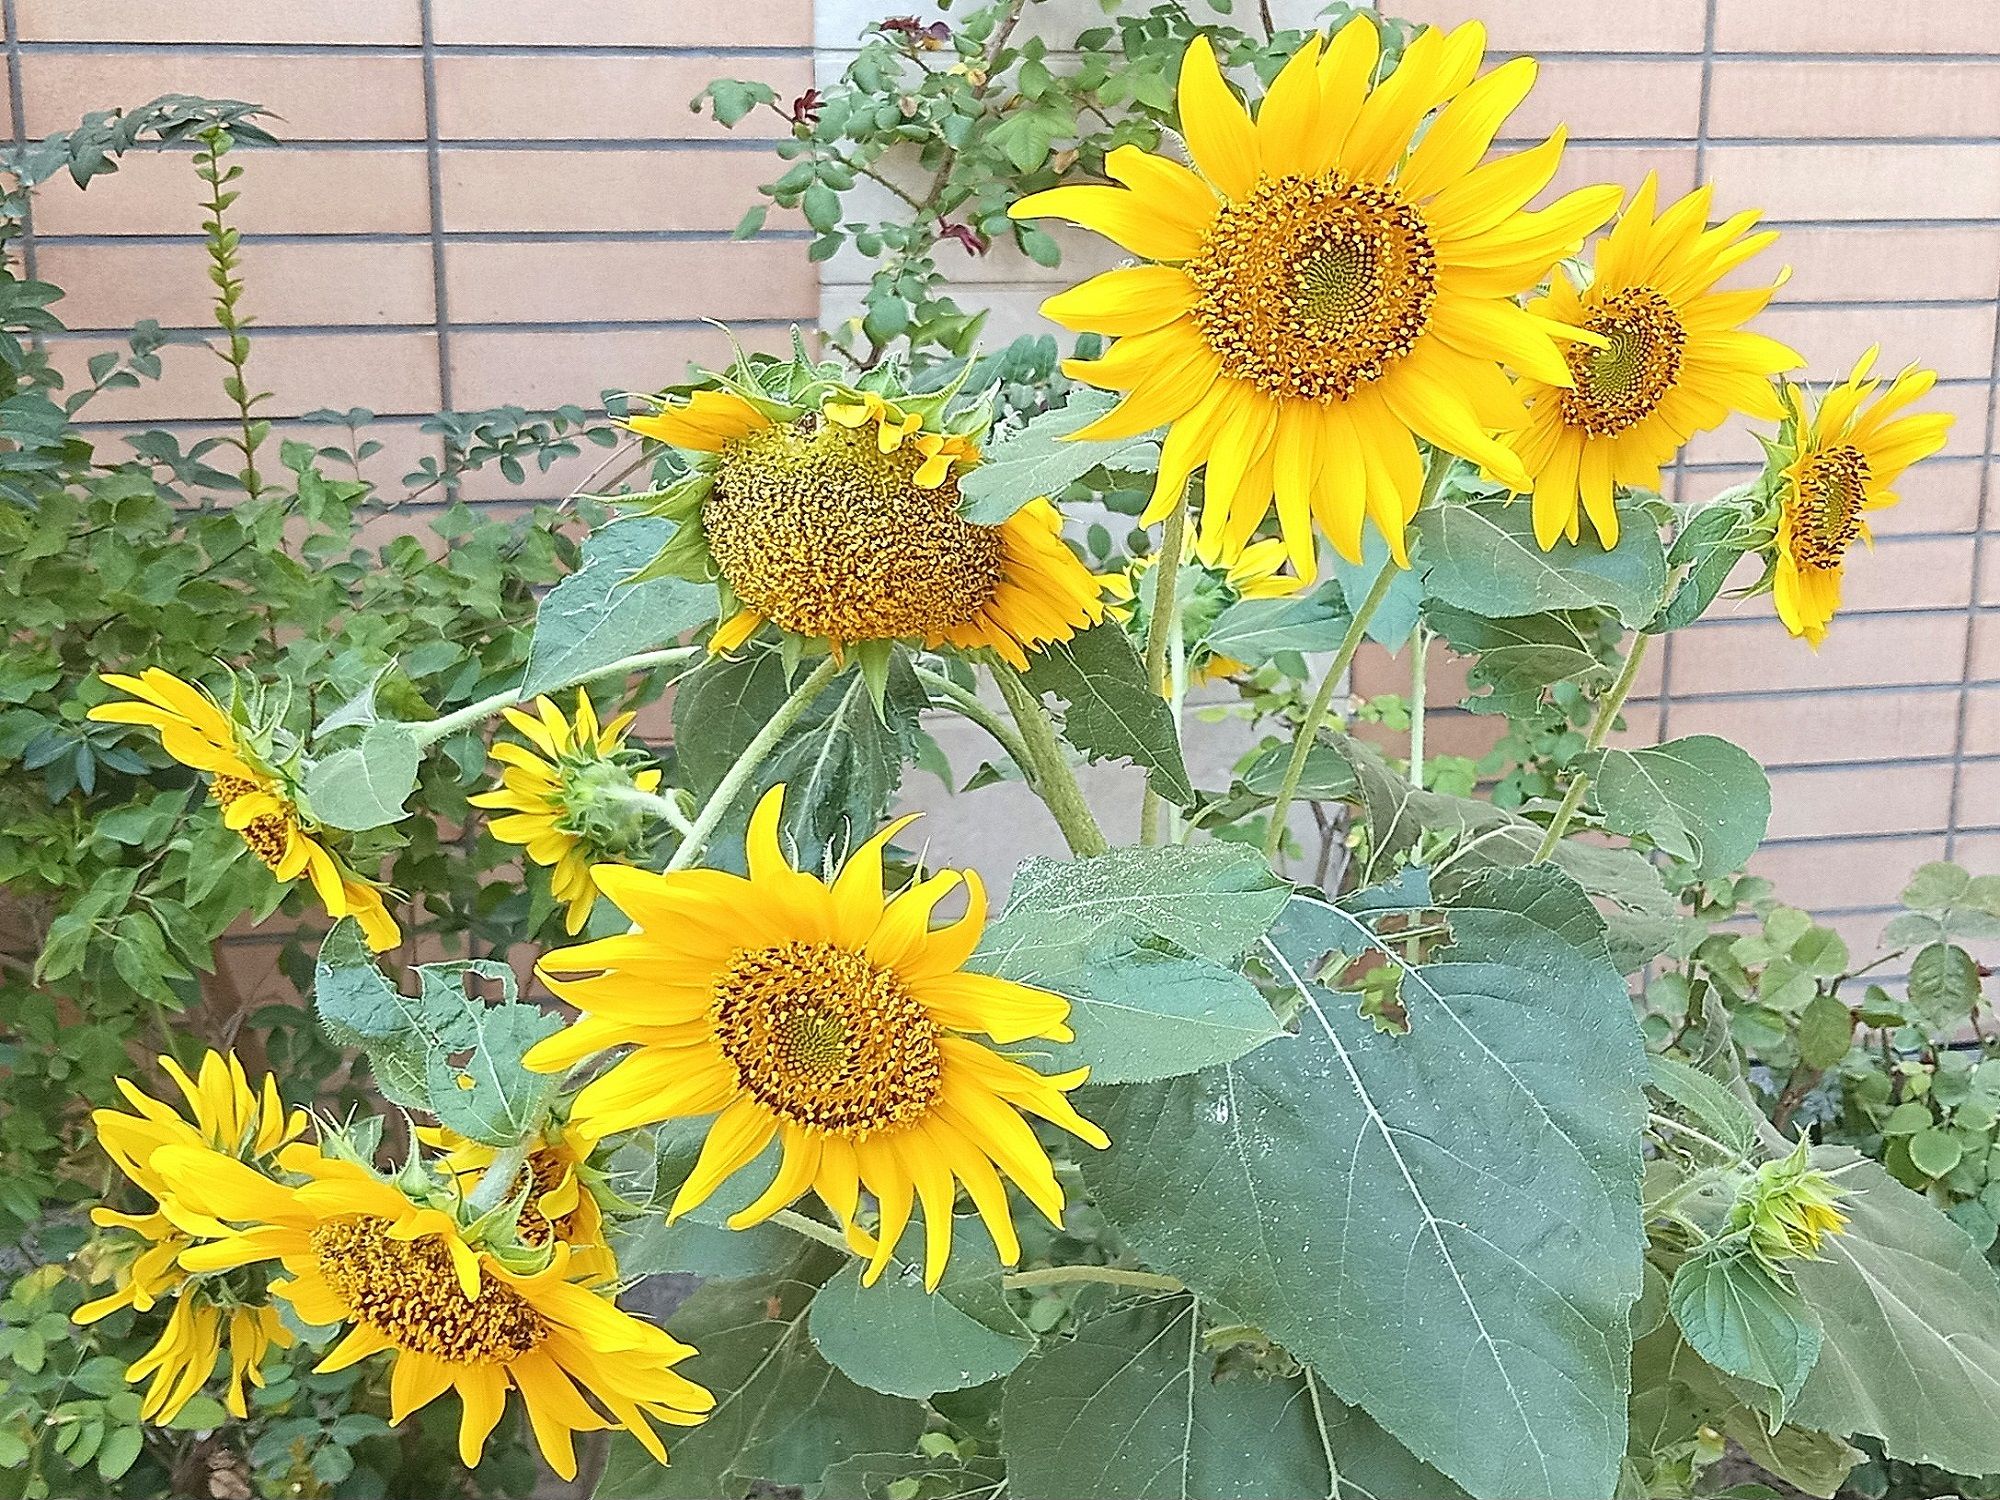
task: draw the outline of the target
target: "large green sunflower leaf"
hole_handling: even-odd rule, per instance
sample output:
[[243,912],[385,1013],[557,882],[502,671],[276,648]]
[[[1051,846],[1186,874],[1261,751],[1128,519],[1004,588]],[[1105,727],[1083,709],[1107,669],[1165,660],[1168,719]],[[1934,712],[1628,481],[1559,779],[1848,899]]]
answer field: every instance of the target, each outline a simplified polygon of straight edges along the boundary
[[1391,1439],[1366,1415],[1337,1401],[1308,1371],[1286,1376],[1228,1365],[1204,1347],[1198,1299],[1179,1295],[1126,1308],[1088,1321],[1072,1338],[1047,1346],[1007,1379],[1003,1409],[1003,1441],[1011,1493],[1025,1500],[1085,1495],[1112,1500],[1273,1500],[1322,1495],[1333,1500],[1424,1500],[1464,1493]]
[[821,1354],[855,1382],[889,1394],[921,1399],[942,1391],[960,1390],[1006,1376],[1034,1350],[1035,1337],[1010,1309],[1001,1286],[999,1262],[980,1232],[958,1234],[947,1269],[935,1292],[925,1291],[922,1264],[895,1259],[873,1288],[861,1285],[861,1262],[852,1260],[817,1294],[809,1316],[808,1331]]
[[582,566],[550,590],[538,609],[521,690],[523,696],[545,693],[577,681],[629,655],[660,647],[715,616],[718,601],[714,587],[668,576],[635,583],[634,578],[672,538],[677,528],[669,521],[645,516],[610,522],[584,543]]
[[[1631,1306],[1641,1287],[1640,1128],[1645,1115],[1644,1053],[1624,985],[1602,946],[1602,925],[1585,893],[1555,869],[1484,872],[1435,902],[1420,872],[1342,905],[1298,896],[1257,951],[1299,1009],[1298,1034],[1187,1078],[1088,1093],[1080,1103],[1113,1140],[1081,1163],[1099,1209],[1147,1259],[1273,1336],[1411,1450],[1476,1494],[1608,1496],[1624,1452]],[[1385,1033],[1320,976],[1343,971],[1357,955],[1395,969],[1407,1033]],[[1450,927],[1450,946],[1415,964],[1376,924],[1439,910]]]
[[1059,499],[1072,484],[1101,467],[1113,472],[1152,472],[1157,466],[1160,446],[1154,436],[1144,435],[1115,442],[1070,441],[1070,435],[1109,413],[1119,403],[1117,395],[1081,387],[1071,391],[1064,405],[1042,413],[1017,431],[989,445],[984,461],[960,478],[961,512],[966,520],[983,525],[997,525],[1037,498]]
[[1577,769],[1592,778],[1590,792],[1611,831],[1628,836],[1645,835],[1662,852],[1693,865],[1696,877],[1706,879],[1740,870],[1763,839],[1771,811],[1770,783],[1756,760],[1732,742],[1710,735],[1694,735],[1635,750],[1612,748],[1591,753],[1580,759]]
[[1428,597],[1484,615],[1508,617],[1603,606],[1613,609],[1629,627],[1650,622],[1661,607],[1667,579],[1666,557],[1657,528],[1641,510],[1622,509],[1619,546],[1605,551],[1588,527],[1578,543],[1559,541],[1553,551],[1543,552],[1534,537],[1531,505],[1525,500],[1486,499],[1426,506],[1413,520]]

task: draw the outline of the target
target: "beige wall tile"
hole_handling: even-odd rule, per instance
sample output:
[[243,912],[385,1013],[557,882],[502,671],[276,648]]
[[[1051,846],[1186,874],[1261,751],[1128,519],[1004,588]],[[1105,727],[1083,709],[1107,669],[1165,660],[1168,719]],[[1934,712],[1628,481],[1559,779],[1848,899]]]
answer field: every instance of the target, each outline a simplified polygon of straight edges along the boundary
[[454,319],[470,323],[697,319],[816,319],[818,288],[802,242],[758,238],[743,242],[454,242],[446,251],[448,305]]
[[16,15],[19,34],[24,40],[99,41],[356,43],[415,46],[422,40],[418,0],[274,0],[236,6],[175,0],[17,0]]
[[729,130],[716,123],[706,109],[698,115],[689,109],[690,100],[716,78],[739,78],[771,84],[784,106],[811,85],[811,65],[807,57],[701,57],[513,55],[483,56],[445,54],[437,62],[440,137],[448,139],[663,139],[772,138],[790,133],[786,123],[762,109]]
[[148,49],[125,52],[26,52],[22,67],[27,130],[34,137],[70,128],[86,110],[134,104],[166,93],[184,93],[257,102],[281,118],[262,122],[280,140],[423,140],[425,126],[421,59],[413,56],[372,56],[191,49]]
[[1966,826],[2000,826],[2000,757],[1976,761],[1968,761],[1963,767],[1958,799],[1959,821]]
[[1968,676],[1974,680],[1985,682],[2000,682],[2000,614],[1982,613],[1974,620]]
[[1899,486],[1901,504],[1871,514],[1870,524],[1878,538],[1914,532],[1970,532],[1976,528],[1982,467],[1975,463],[1929,462],[1910,470]]
[[1824,834],[1919,832],[1942,827],[1947,820],[1952,776],[1946,764],[1905,765],[1888,774],[1876,768],[1781,770],[1772,776],[1773,808],[1768,837],[1779,838]]
[[[439,408],[435,334],[291,334],[267,336],[254,346],[252,369],[255,386],[273,393],[266,414],[279,418],[322,407],[364,407],[383,413],[433,413]],[[110,392],[93,402],[89,412],[95,420],[154,422],[226,417],[234,412],[219,388],[224,366],[212,349],[179,344],[162,350],[163,377],[131,391]],[[83,379],[87,356],[114,344],[89,340],[65,340],[51,349],[52,361],[74,384]]]
[[[1967,716],[1965,753],[1969,755],[2000,755],[2000,686],[1970,690],[1967,696]],[[1981,821],[2000,821],[1996,818]],[[1994,810],[2000,813],[2000,805]]]
[[2000,145],[1974,144],[1848,145],[1833,144],[1762,146],[1720,144],[1709,147],[1707,172],[1724,187],[1724,201],[1760,206],[1771,219],[1963,219],[2000,217]]
[[1650,171],[1658,174],[1663,199],[1676,198],[1692,190],[1695,183],[1695,152],[1692,146],[1680,147],[1605,145],[1571,145],[1564,153],[1562,164],[1550,189],[1532,206],[1541,207],[1557,195],[1581,187],[1613,182],[1634,190]]
[[[1955,686],[1894,693],[1856,693],[1822,692],[1810,695],[1755,699],[1717,699],[1673,702],[1669,716],[1669,737],[1711,733],[1737,742],[1768,767],[1950,755],[1956,730],[1958,693]],[[1676,685],[1683,685],[1678,662],[1675,673]]]
[[1674,691],[1761,691],[1776,687],[1816,688],[1927,683],[1958,682],[1964,657],[1963,621],[1926,617],[1883,616],[1837,622],[1818,653],[1793,638],[1769,615],[1769,600],[1744,601],[1728,608],[1770,623],[1695,627],[1674,637]]
[[433,0],[433,23],[439,43],[550,45],[578,44],[705,47],[753,46],[808,46],[812,39],[811,0],[626,0],[599,0],[584,6],[573,0],[509,0],[497,6],[490,0]]
[[[244,168],[239,200],[230,211],[233,223],[245,233],[425,232],[430,227],[426,167],[422,150],[354,148],[319,151],[243,150],[238,158]],[[87,191],[75,188],[65,175],[45,184],[37,194],[35,216],[37,232],[50,235],[199,233],[204,213],[197,204],[203,188],[184,152],[130,156],[115,175],[95,180]]]
[[1517,51],[1560,50],[1623,52],[1672,50],[1699,51],[1703,41],[1704,11],[1702,0],[1655,0],[1639,5],[1608,5],[1599,0],[1402,0],[1394,12],[1410,19],[1452,26],[1472,18],[1486,24],[1494,48]]
[[1563,58],[1543,63],[1535,88],[1505,125],[1505,136],[1512,140],[1540,139],[1561,125],[1574,137],[1681,139],[1694,137],[1699,123],[1701,68],[1698,61],[1647,61]]
[[1791,300],[1858,300],[1915,301],[1990,297],[2000,278],[2000,234],[1989,227],[1903,227],[1839,226],[1788,229],[1774,249],[1756,262],[1790,263],[1795,275],[1783,294]]
[[[733,229],[748,208],[761,201],[755,188],[774,176],[774,160],[761,153],[693,147],[682,149],[636,149],[575,153],[558,149],[491,152],[446,149],[441,160],[445,220],[456,230],[572,230]],[[773,214],[773,224],[797,223],[796,215]]]
[[1814,380],[1844,377],[1858,356],[1874,343],[1882,345],[1878,366],[1891,372],[1912,361],[1920,362],[1945,379],[1988,376],[1993,364],[1995,305],[1968,308],[1915,305],[1887,308],[1835,308],[1788,302],[1770,307],[1757,323],[1757,329],[1790,344],[1803,355]]
[[1709,125],[1711,139],[1729,137],[1993,136],[2000,133],[2000,65],[1963,60],[1948,62],[1765,61],[1735,62],[1720,60],[1713,69]]
[[1917,5],[1885,7],[1872,0],[1718,0],[1716,42],[1719,50],[1834,52],[2000,52],[2000,10],[1986,0],[1925,0]]
[[1950,607],[1963,609],[1971,599],[1972,546],[1969,538],[1956,536],[1937,540],[1912,540],[1884,539],[1871,551],[1864,549],[1852,555],[1847,568],[1843,603],[1847,609],[1872,610]]
[[1982,550],[1978,594],[1979,602],[1986,607],[2000,605],[2000,536],[1989,531]]
[[[1835,907],[1892,905],[1916,865],[1943,857],[1945,840],[1940,835],[1849,843],[1827,842],[1764,848],[1750,862],[1751,872],[1773,880],[1781,901],[1815,912]],[[1853,931],[1838,922],[1855,953],[1865,959],[1876,954],[1880,932],[1887,914],[1853,920]]]
[[1974,873],[1989,873],[2000,872],[2000,832],[1983,832],[1959,837],[1954,858]]
[[[509,403],[541,408],[569,402],[595,408],[602,390],[650,390],[684,378],[690,363],[717,364],[729,358],[728,339],[716,329],[619,332],[458,332],[451,341],[454,395],[461,409]],[[739,339],[745,348],[776,351],[789,345],[784,332],[749,330]]]
[[[435,317],[430,246],[424,243],[303,243],[248,240],[241,247],[241,274],[247,286],[243,308],[265,326],[332,324],[400,324],[429,322]],[[69,291],[57,310],[72,329],[123,329],[149,316],[169,327],[210,327],[213,302],[206,250],[200,243],[84,244],[53,242],[39,248],[38,273]]]

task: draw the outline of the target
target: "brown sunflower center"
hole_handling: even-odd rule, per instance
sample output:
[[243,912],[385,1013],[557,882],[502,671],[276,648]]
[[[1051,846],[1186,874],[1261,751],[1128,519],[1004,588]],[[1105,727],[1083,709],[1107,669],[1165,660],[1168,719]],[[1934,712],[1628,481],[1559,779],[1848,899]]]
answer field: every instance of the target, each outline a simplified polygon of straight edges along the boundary
[[713,490],[702,511],[708,545],[725,579],[746,606],[794,633],[840,641],[930,637],[971,620],[993,599],[1002,575],[1003,543],[999,528],[969,524],[957,514],[960,497],[955,477],[927,490],[913,483],[923,458],[912,441],[889,453],[881,452],[874,423],[854,429],[810,417],[790,426],[763,429],[730,444],[720,456]]
[[504,1363],[531,1351],[549,1335],[549,1325],[540,1313],[515,1290],[484,1273],[477,1296],[467,1299],[442,1238],[433,1234],[406,1241],[389,1237],[390,1221],[369,1215],[321,1223],[310,1236],[322,1277],[351,1310],[352,1318],[380,1332],[398,1347],[458,1363]]
[[1842,445],[1813,454],[1803,462],[1796,477],[1796,494],[1787,516],[1792,555],[1799,565],[1823,570],[1837,567],[1859,532],[1870,471],[1866,456],[1853,446]]
[[1671,303],[1651,288],[1637,287],[1611,294],[1584,316],[1583,326],[1609,340],[1606,346],[1595,347],[1577,343],[1566,346],[1565,355],[1576,384],[1560,396],[1563,421],[1594,436],[1611,436],[1624,432],[1656,411],[1678,381],[1687,334]]
[[1192,314],[1207,343],[1221,355],[1227,375],[1254,383],[1273,396],[1329,402],[1347,398],[1409,352],[1427,328],[1436,292],[1436,251],[1422,214],[1389,188],[1330,174],[1318,177],[1287,176],[1263,179],[1247,199],[1223,207],[1200,252],[1185,268],[1200,293]]
[[[238,831],[240,837],[255,856],[274,870],[281,864],[289,844],[289,837],[295,820],[286,813],[268,813],[253,819]],[[254,782],[230,775],[216,775],[211,782],[209,792],[211,798],[225,814],[229,807],[243,796],[264,789]]]
[[517,1193],[526,1188],[527,1196],[517,1220],[517,1232],[523,1243],[538,1248],[553,1239],[570,1240],[574,1229],[575,1212],[560,1216],[552,1221],[539,1209],[540,1200],[560,1185],[570,1164],[554,1150],[543,1149],[532,1152],[514,1186]]
[[715,984],[717,1037],[743,1089],[782,1117],[807,1128],[858,1136],[913,1120],[928,1110],[941,1089],[938,1028],[923,1005],[892,971],[875,966],[865,956],[829,943],[796,942],[739,953]]

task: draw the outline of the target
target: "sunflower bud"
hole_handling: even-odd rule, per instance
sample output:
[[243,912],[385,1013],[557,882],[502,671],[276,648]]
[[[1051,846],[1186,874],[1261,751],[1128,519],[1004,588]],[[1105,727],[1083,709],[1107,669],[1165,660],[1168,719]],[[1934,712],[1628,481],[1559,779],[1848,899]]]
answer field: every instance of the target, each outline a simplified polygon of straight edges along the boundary
[[1745,1233],[1751,1250],[1766,1269],[1779,1276],[1789,1275],[1788,1261],[1818,1258],[1825,1237],[1845,1233],[1849,1221],[1838,1205],[1848,1195],[1829,1174],[1809,1166],[1806,1143],[1802,1140],[1789,1156],[1766,1164],[1742,1184],[1728,1219],[1731,1233]]

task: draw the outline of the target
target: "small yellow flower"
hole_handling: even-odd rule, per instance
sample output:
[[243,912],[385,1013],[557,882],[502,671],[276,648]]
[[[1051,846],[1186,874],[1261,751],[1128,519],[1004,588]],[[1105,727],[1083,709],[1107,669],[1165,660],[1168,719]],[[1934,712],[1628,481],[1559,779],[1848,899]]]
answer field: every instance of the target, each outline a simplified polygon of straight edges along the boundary
[[[588,1166],[592,1144],[570,1125],[551,1125],[530,1153],[515,1191],[529,1190],[515,1227],[523,1243],[538,1249],[556,1240],[568,1246],[578,1278],[593,1283],[613,1282],[618,1275],[616,1259],[607,1242],[603,1211],[592,1184],[599,1178]],[[465,1138],[446,1127],[418,1127],[415,1132],[422,1142],[441,1153],[439,1164],[469,1194],[496,1155],[495,1148]]]
[[1773,1275],[1789,1275],[1788,1261],[1818,1258],[1825,1237],[1844,1234],[1849,1221],[1838,1205],[1847,1194],[1830,1174],[1810,1167],[1806,1142],[1802,1139],[1787,1157],[1763,1165],[1742,1184],[1726,1224],[1730,1232],[1744,1234],[1752,1252]]
[[628,1430],[662,1463],[667,1454],[651,1424],[695,1425],[714,1404],[710,1394],[672,1369],[695,1351],[618,1307],[559,1238],[530,1260],[471,1238],[451,1213],[378,1177],[366,1167],[299,1143],[280,1154],[278,1165],[305,1182],[290,1186],[206,1149],[174,1145],[155,1152],[154,1165],[185,1213],[202,1216],[202,1242],[181,1253],[183,1266],[204,1273],[278,1261],[289,1276],[273,1288],[310,1325],[352,1324],[317,1370],[336,1371],[386,1349],[395,1355],[390,1381],[391,1421],[398,1424],[451,1388],[462,1402],[458,1452],[467,1467],[475,1466],[513,1388],[519,1391],[542,1454],[564,1479],[576,1475],[575,1431]]
[[1099,583],[1063,542],[1061,514],[1045,499],[1034,500],[997,525],[976,524],[961,517],[958,480],[980,462],[979,445],[966,435],[928,429],[913,397],[894,403],[875,391],[853,393],[830,387],[792,407],[749,398],[733,389],[699,390],[687,402],[629,420],[631,430],[686,451],[709,482],[680,525],[695,527],[733,611],[711,637],[711,651],[733,651],[769,621],[796,636],[827,642],[836,653],[861,643],[916,640],[932,648],[989,649],[1018,669],[1026,669],[1029,651],[1071,636],[1102,618]]
[[[1181,617],[1188,650],[1187,681],[1191,687],[1249,672],[1246,663],[1199,649],[1200,639],[1224,607],[1240,599],[1285,597],[1303,588],[1303,580],[1284,571],[1289,558],[1283,541],[1268,537],[1239,548],[1226,544],[1195,549],[1201,568],[1184,567],[1179,587],[1193,594],[1182,599]],[[1121,621],[1132,622],[1137,615],[1143,577],[1159,563],[1156,554],[1133,559],[1123,571],[1104,579],[1110,612]],[[1161,695],[1170,696],[1171,683],[1161,683]]]
[[1797,386],[1786,384],[1789,413],[1774,454],[1779,510],[1773,553],[1773,605],[1789,632],[1818,646],[1839,606],[1845,559],[1856,538],[1872,544],[1865,513],[1898,503],[1897,482],[1908,467],[1942,448],[1954,419],[1950,413],[1895,415],[1933,388],[1936,373],[1911,365],[1886,386],[1870,374],[1879,349],[1870,347],[1847,378],[1814,406]]
[[1539,545],[1549,550],[1561,536],[1575,542],[1585,512],[1606,549],[1617,544],[1616,486],[1658,490],[1661,469],[1695,433],[1715,428],[1737,412],[1776,422],[1782,413],[1770,377],[1801,363],[1792,348],[1741,326],[1766,306],[1784,277],[1769,284],[1718,292],[1715,285],[1777,239],[1775,232],[1750,233],[1759,216],[1745,212],[1712,227],[1706,222],[1713,189],[1703,186],[1655,215],[1657,180],[1650,173],[1616,226],[1597,247],[1590,281],[1579,290],[1558,273],[1548,294],[1529,305],[1531,314],[1590,331],[1598,342],[1570,344],[1566,351],[1568,380],[1555,382],[1524,376],[1518,384],[1531,405],[1528,426],[1511,441],[1532,479],[1534,525]]
[[[869,1261],[864,1281],[880,1278],[920,1200],[926,1231],[926,1284],[935,1288],[949,1258],[956,1188],[964,1186],[1006,1264],[1020,1255],[1001,1172],[1058,1225],[1065,1200],[1047,1154],[1022,1116],[1035,1115],[1100,1148],[1108,1139],[1065,1099],[1087,1070],[1045,1075],[973,1038],[979,1032],[999,1043],[1071,1040],[1065,997],[964,969],[986,920],[985,893],[975,873],[937,872],[885,903],[882,888],[882,849],[911,819],[898,820],[858,849],[830,885],[787,864],[776,838],[784,788],[773,788],[758,805],[748,830],[748,878],[706,869],[663,874],[609,867],[596,872],[609,898],[637,924],[631,933],[549,953],[538,967],[552,989],[585,1016],[528,1052],[526,1066],[553,1073],[614,1046],[637,1049],[585,1086],[572,1107],[576,1128],[595,1139],[665,1120],[714,1114],[700,1157],[672,1203],[670,1219],[697,1207],[776,1139],[783,1161],[767,1190],[727,1222],[735,1229],[758,1224],[808,1191],[816,1192]],[[967,914],[934,931],[932,910],[963,883]],[[855,1223],[862,1187],[879,1205],[879,1228],[871,1235]]]
[[152,1347],[126,1370],[133,1383],[152,1377],[141,1403],[141,1420],[169,1423],[206,1383],[217,1364],[226,1337],[231,1359],[225,1406],[239,1419],[247,1415],[245,1384],[264,1385],[263,1363],[270,1349],[294,1343],[259,1281],[239,1275],[191,1276],[178,1259],[195,1241],[182,1226],[185,1215],[152,1160],[167,1145],[198,1149],[238,1162],[262,1163],[306,1130],[304,1111],[286,1111],[271,1075],[254,1091],[238,1059],[210,1051],[193,1079],[169,1056],[158,1060],[187,1101],[184,1113],[151,1097],[121,1077],[117,1085],[137,1114],[102,1108],[92,1115],[100,1145],[123,1174],[155,1201],[152,1211],[131,1215],[101,1206],[91,1210],[95,1224],[128,1231],[145,1243],[117,1266],[115,1291],[76,1310],[75,1321],[89,1325],[123,1306],[146,1312],[162,1301],[172,1302],[166,1328]]
[[356,873],[328,845],[317,824],[306,815],[289,784],[262,761],[239,725],[208,694],[160,669],[150,667],[137,676],[105,673],[102,680],[139,701],[113,701],[91,708],[88,717],[95,721],[143,725],[156,730],[167,753],[180,763],[209,776],[209,794],[222,813],[225,822],[281,882],[306,875],[332,917],[354,916],[372,950],[382,951],[401,943],[401,931],[386,907],[381,888]]
[[490,831],[501,841],[522,846],[531,860],[550,869],[553,895],[566,905],[566,930],[573,935],[582,928],[599,894],[590,872],[593,863],[625,863],[644,854],[648,826],[644,816],[615,798],[618,788],[654,793],[662,780],[658,769],[637,769],[623,742],[636,716],[627,711],[601,726],[586,692],[578,689],[574,721],[566,720],[550,698],[536,698],[534,715],[510,707],[504,711],[508,721],[529,743],[496,742],[490,754],[504,767],[499,789],[469,798],[471,805],[509,813],[490,822]]

